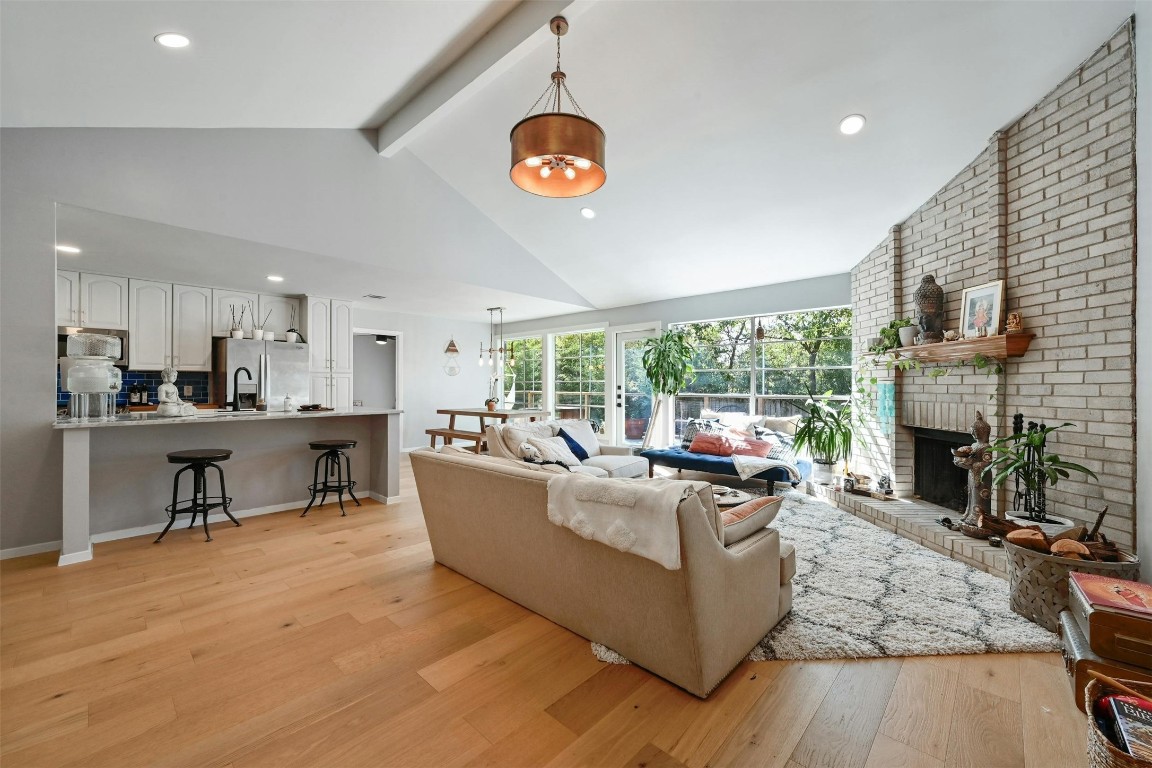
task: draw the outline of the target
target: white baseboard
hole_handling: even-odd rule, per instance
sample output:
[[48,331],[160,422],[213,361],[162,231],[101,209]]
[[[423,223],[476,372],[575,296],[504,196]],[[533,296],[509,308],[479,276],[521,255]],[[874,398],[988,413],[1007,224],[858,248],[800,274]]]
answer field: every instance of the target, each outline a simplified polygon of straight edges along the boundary
[[58,560],[58,566],[66,566],[92,560],[93,556],[91,542],[87,549],[83,551],[74,553],[67,555],[61,555]]
[[384,496],[375,492],[369,492],[368,497],[378,502],[386,504],[395,503],[400,501],[401,496]]
[[0,560],[26,556],[52,551],[58,551],[62,544],[61,540],[48,542],[20,547],[16,547],[0,550]]
[[[91,542],[98,543],[134,537],[154,533],[160,533],[168,523],[161,523],[102,533],[94,534],[90,537]],[[304,500],[242,510],[232,511],[233,516],[237,518],[244,518],[296,509],[301,509],[308,504],[309,498]],[[210,514],[208,520],[209,524],[228,521],[228,517],[222,513]],[[198,518],[196,526],[202,526],[202,521]]]

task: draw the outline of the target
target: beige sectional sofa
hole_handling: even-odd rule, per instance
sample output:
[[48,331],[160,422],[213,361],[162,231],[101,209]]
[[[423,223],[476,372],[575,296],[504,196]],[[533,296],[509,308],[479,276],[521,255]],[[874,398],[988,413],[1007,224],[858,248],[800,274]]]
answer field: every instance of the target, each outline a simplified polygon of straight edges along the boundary
[[601,445],[587,420],[553,420],[526,424],[522,422],[486,426],[486,441],[490,455],[503,458],[523,459],[518,440],[509,437],[516,429],[521,431],[535,429],[546,431],[551,435],[556,434],[559,428],[564,427],[589,452],[589,457],[581,462],[582,472],[595,476],[623,478],[644,477],[649,475],[649,461],[641,456],[634,456],[630,447]]
[[[794,552],[771,528],[763,528],[725,547],[723,526],[708,485],[684,498],[676,509],[681,567],[670,571],[656,562],[585,538],[548,520],[548,482],[553,473],[513,460],[420,448],[410,456],[435,560],[590,640],[604,644],[639,665],[702,698],[708,695],[791,608],[791,579],[795,571]],[[600,482],[646,482],[606,480]]]

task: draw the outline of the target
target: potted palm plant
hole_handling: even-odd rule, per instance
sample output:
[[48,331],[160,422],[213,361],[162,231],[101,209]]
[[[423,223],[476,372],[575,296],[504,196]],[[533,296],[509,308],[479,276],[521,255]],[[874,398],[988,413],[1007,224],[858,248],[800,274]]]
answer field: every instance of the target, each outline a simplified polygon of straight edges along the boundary
[[810,395],[801,409],[803,413],[796,430],[794,445],[796,450],[806,450],[813,459],[813,481],[824,484],[831,484],[836,464],[847,458],[850,452],[852,439],[852,410],[850,402],[834,406],[829,399],[832,394],[830,390],[819,401]]
[[637,439],[643,437],[651,414],[651,400],[649,396],[644,394],[627,395],[625,406],[625,438],[630,439]]
[[643,448],[650,448],[654,427],[659,421],[661,404],[666,398],[675,396],[689,383],[695,379],[694,369],[690,362],[691,358],[695,351],[685,331],[669,329],[658,337],[650,338],[645,342],[641,360],[646,375],[651,385],[655,406],[644,437]]
[[1002,486],[1009,477],[1015,476],[1024,487],[1023,491],[1017,488],[1016,495],[1023,498],[1024,511],[1037,521],[1046,522],[1046,487],[1056,487],[1060,479],[1070,478],[1072,471],[1098,480],[1097,475],[1087,467],[1061,459],[1059,455],[1047,451],[1047,438],[1056,430],[1076,425],[1066,422],[1058,426],[1032,425],[1026,430],[1017,424],[1017,431],[1010,436],[994,440],[990,445],[994,458],[985,470],[986,475],[991,473],[993,486]]

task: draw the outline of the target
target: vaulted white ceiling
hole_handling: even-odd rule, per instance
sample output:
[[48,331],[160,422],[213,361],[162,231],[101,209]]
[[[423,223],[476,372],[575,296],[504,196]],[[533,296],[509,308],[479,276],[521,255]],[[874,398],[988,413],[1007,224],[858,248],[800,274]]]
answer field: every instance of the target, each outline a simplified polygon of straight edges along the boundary
[[[544,89],[554,62],[554,39],[541,31],[561,3],[459,2],[6,2],[0,5],[0,118],[4,126],[374,128],[416,97],[433,103],[410,121],[417,127],[388,150],[411,153],[537,260],[595,307],[617,306],[848,271],[883,235],[975,156],[990,136],[1033,104],[1100,45],[1134,8],[1132,2],[750,2],[579,0],[568,7],[573,27],[563,42],[563,65],[579,104],[607,131],[607,185],[585,198],[549,201],[517,190],[508,180],[508,131]],[[152,43],[153,34],[171,29],[192,37],[189,49],[168,52]],[[866,114],[869,124],[854,138],[840,135],[837,122],[850,112]],[[533,36],[523,32],[524,15],[539,15]],[[584,205],[598,213],[591,222],[578,215]]]

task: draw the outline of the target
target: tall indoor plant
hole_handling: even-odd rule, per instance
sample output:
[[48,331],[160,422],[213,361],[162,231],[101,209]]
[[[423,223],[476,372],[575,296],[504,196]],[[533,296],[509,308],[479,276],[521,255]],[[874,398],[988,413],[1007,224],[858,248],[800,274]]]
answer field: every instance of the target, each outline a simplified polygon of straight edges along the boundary
[[813,460],[813,481],[825,483],[831,482],[834,465],[849,456],[852,439],[852,403],[844,403],[838,406],[832,405],[829,399],[833,393],[829,390],[820,401],[810,395],[802,409],[803,413],[796,430],[794,444],[796,450],[807,450]]
[[695,350],[684,330],[668,329],[658,337],[649,338],[644,345],[642,356],[642,364],[646,375],[651,385],[655,405],[644,437],[643,448],[650,448],[654,427],[658,423],[661,405],[665,399],[676,395],[695,378],[694,369],[690,362]]

